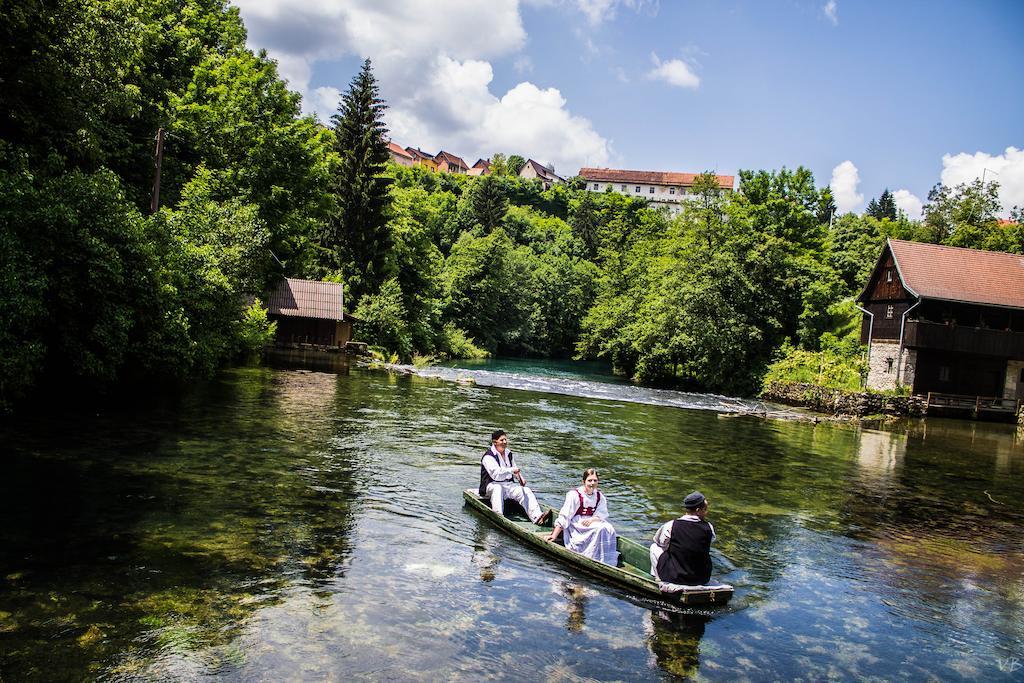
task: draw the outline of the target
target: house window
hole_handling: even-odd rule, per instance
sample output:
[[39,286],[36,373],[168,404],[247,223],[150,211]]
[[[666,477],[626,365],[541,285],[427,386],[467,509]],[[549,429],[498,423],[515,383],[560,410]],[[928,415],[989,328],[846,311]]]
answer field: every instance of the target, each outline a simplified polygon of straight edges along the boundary
[[593,186],[593,190],[595,191],[599,190],[599,185],[598,183],[594,183]]
[[627,186],[624,184],[621,185],[621,190],[622,192],[626,192],[627,190]]
[[669,189],[669,194],[671,195],[675,195],[676,191],[676,188],[674,187],[670,188]]
[[635,192],[638,193],[641,191],[641,186],[636,186],[635,188]]
[[939,380],[943,382],[948,382],[950,379],[950,368],[947,366],[939,366]]
[[893,371],[894,363],[894,358],[886,358],[886,373],[890,375]]
[[892,282],[893,280],[893,273],[892,269],[887,269],[886,274],[886,281],[888,282]]
[[892,305],[888,305],[886,309],[886,318],[889,319],[893,319],[894,315],[894,306]]
[[655,193],[655,189],[652,185],[649,189],[649,194],[653,194]]

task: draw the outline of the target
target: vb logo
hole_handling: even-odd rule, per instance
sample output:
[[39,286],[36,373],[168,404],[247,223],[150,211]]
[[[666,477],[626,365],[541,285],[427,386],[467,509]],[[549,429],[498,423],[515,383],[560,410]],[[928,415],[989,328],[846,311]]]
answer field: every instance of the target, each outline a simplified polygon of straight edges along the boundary
[[1001,658],[997,658],[1000,671],[1007,673],[1012,673],[1024,668],[1024,663],[1022,663],[1018,657]]

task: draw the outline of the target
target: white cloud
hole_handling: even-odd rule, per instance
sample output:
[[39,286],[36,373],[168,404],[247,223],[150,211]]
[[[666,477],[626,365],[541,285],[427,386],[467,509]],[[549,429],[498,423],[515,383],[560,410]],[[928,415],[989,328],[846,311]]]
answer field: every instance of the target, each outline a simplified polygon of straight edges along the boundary
[[[558,89],[522,82],[504,94],[490,92],[493,73],[490,60],[514,56],[512,67],[524,74],[533,67],[529,57],[517,54],[527,42],[517,0],[434,0],[425,3],[420,0],[324,0],[318,3],[295,3],[290,0],[236,0],[248,28],[250,46],[267,49],[294,90],[302,92],[305,111],[317,113],[324,122],[336,111],[340,93],[354,73],[345,74],[344,80],[311,90],[310,82],[314,64],[320,73],[331,61],[353,56],[370,58],[387,106],[386,121],[394,141],[432,151],[442,148],[465,157],[487,156],[497,150],[553,161],[563,172],[574,173],[583,163],[607,163],[611,146],[586,119],[572,114]],[[640,0],[611,3],[640,6]]]
[[845,160],[833,169],[830,185],[839,213],[845,213],[855,210],[863,203],[863,195],[856,190],[860,182],[858,168],[849,160]]
[[892,194],[897,208],[905,213],[909,219],[914,220],[921,219],[923,204],[922,200],[912,193],[905,189],[899,189]]
[[534,65],[530,57],[526,55],[518,55],[513,61],[513,67],[518,74],[523,75],[532,73],[534,69]]
[[629,83],[630,79],[624,68],[620,66],[616,66],[611,69],[611,74],[615,77],[618,82],[623,83]]
[[946,186],[953,187],[962,183],[969,183],[984,176],[986,182],[995,181],[999,183],[999,196],[1002,208],[999,216],[1006,217],[1014,206],[1024,206],[1024,150],[1010,146],[1000,155],[991,155],[985,152],[950,154],[943,155],[943,168],[940,181]]
[[837,13],[838,11],[837,0],[829,0],[822,8],[824,13],[830,22],[835,26],[837,26],[839,22]]
[[657,14],[659,4],[657,0],[575,0],[576,7],[585,17],[590,25],[595,26],[615,18],[619,5],[639,12],[646,9],[653,14]]
[[652,80],[661,80],[677,87],[696,89],[700,84],[700,79],[690,68],[686,63],[678,59],[667,60],[663,62],[652,52],[652,58],[655,68],[648,72],[647,77]]
[[471,152],[470,156],[488,156],[494,152],[516,153],[554,162],[561,173],[572,174],[584,164],[606,164],[610,156],[610,144],[595,131],[589,121],[571,114],[561,93],[555,88],[542,89],[529,82],[520,83],[499,99],[490,92],[488,86],[493,76],[490,65],[480,61],[460,62],[447,57],[438,57],[431,88],[424,90],[415,107],[388,111],[387,122],[396,140],[415,140],[425,148],[433,150],[441,147],[459,154]]

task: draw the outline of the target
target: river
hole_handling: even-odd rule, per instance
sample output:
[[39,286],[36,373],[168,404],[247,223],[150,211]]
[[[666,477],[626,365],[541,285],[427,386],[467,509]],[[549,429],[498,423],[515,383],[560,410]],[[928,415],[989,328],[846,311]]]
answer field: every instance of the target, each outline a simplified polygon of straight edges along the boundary
[[[733,399],[649,395],[592,368],[581,374],[565,364],[497,364],[427,371],[421,376],[340,366],[327,371],[239,367],[192,386],[181,395],[58,415],[23,416],[0,427],[3,473],[0,485],[0,681],[256,680],[654,680],[684,677],[711,680],[1022,680],[1024,674],[1024,434],[1013,426],[939,420],[900,422],[880,428],[844,423],[770,419],[728,412]],[[585,467],[597,466],[619,534],[647,540],[693,488],[705,492],[718,536],[718,577],[737,586],[733,603],[717,609],[674,608],[583,576],[522,546],[462,506],[461,491],[478,483],[479,459],[494,427],[507,429],[519,462],[542,502],[557,505]]]

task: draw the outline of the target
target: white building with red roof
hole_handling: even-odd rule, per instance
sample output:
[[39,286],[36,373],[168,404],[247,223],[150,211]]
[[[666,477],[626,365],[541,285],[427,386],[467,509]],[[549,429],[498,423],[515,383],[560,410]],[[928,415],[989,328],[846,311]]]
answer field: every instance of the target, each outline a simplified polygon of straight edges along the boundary
[[[656,207],[663,207],[673,214],[682,211],[682,202],[692,195],[692,187],[700,174],[656,171],[643,171],[601,168],[580,168],[579,176],[586,182],[586,190],[593,192],[604,192],[609,190],[637,198],[647,199]],[[715,175],[721,191],[730,192],[734,190],[735,177],[731,175]]]

